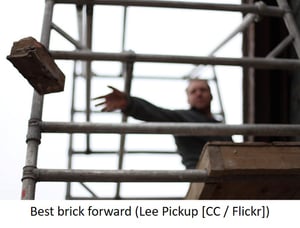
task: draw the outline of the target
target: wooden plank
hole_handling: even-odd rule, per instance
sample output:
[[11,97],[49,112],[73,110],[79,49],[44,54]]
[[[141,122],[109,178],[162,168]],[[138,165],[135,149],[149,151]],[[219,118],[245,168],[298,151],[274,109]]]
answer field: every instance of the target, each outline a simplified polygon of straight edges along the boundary
[[300,143],[242,143],[238,144],[234,143],[215,142],[213,143],[208,143],[205,147],[196,169],[207,169],[210,177],[217,177],[223,180],[217,183],[191,183],[191,184],[185,199],[300,199]]

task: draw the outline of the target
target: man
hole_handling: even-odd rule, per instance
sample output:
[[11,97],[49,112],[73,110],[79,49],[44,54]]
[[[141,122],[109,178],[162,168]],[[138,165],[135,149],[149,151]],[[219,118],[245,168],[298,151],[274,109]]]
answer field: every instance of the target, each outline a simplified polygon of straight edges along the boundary
[[[187,100],[191,108],[187,110],[171,110],[155,106],[147,101],[140,98],[129,96],[122,92],[110,86],[109,86],[113,91],[109,94],[94,98],[94,100],[101,99],[105,100],[95,106],[104,105],[102,111],[110,112],[118,109],[127,115],[140,120],[156,122],[196,122],[217,123],[218,121],[214,119],[211,110],[212,94],[207,80],[195,79],[190,80],[186,90],[187,96]],[[182,158],[182,162],[188,170],[195,168],[204,145],[209,141],[231,141],[231,137],[217,137],[195,136],[174,136],[178,151]]]

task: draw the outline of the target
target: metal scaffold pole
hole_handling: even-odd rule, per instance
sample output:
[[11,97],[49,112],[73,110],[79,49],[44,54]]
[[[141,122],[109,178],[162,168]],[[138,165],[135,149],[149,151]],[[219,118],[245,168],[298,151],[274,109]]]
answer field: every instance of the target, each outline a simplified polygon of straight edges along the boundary
[[292,12],[286,0],[277,0],[278,7],[279,6],[285,13],[283,16],[286,26],[290,34],[294,39],[293,38],[293,42],[298,58],[300,58],[300,34],[298,29],[294,18],[292,14]]
[[198,123],[161,123],[149,122],[141,124],[125,123],[116,124],[88,123],[79,123],[57,122],[41,122],[39,125],[42,132],[47,133],[98,133],[118,134],[116,133],[125,134],[159,134],[188,135],[200,136],[227,135],[248,135],[271,136],[295,136],[300,134],[300,125],[280,124],[248,124],[238,125],[220,124]]
[[[43,101],[44,97],[35,91],[34,91],[32,103],[31,113],[29,123],[27,137],[27,141],[26,139],[27,144],[26,163],[24,167],[22,182],[23,182],[22,191],[22,199],[26,200],[27,199],[34,199],[35,195],[35,191],[36,181],[32,174],[32,170],[37,167],[38,149],[41,139],[41,135],[40,128],[38,122],[42,120],[43,105]],[[49,47],[50,34],[51,28],[51,24],[53,12],[54,2],[50,0],[46,0],[45,11],[43,25],[41,37],[41,42],[45,47]]]
[[[270,16],[281,17],[285,11],[276,7],[263,5],[235,4],[229,4],[207,3],[198,2],[178,1],[162,1],[158,0],[154,1],[148,0],[94,0],[89,2],[92,4],[99,5],[111,5],[124,6],[147,7],[172,8],[187,9],[208,10],[223,11],[227,11],[247,13],[254,13],[266,16]],[[56,3],[75,4],[83,4],[87,1],[83,0],[55,0]]]
[[[162,63],[191,64],[216,65],[233,66],[248,67],[252,67],[260,69],[282,69],[295,70],[300,68],[300,62],[296,59],[268,59],[260,57],[252,58],[238,58],[216,57],[208,57],[190,56],[168,55],[141,54],[140,54],[135,54],[134,58],[136,62],[147,62]],[[81,50],[83,51],[51,51],[52,56],[57,59],[72,60],[83,60],[106,61],[127,61],[132,58],[132,54],[128,54],[127,52],[121,53],[113,53],[95,52],[87,51]]]

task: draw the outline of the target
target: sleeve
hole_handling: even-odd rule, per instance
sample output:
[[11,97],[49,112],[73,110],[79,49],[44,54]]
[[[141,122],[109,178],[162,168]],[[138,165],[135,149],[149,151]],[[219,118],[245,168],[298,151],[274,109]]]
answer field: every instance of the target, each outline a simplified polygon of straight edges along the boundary
[[158,107],[147,101],[140,98],[134,97],[128,97],[128,104],[127,108],[122,112],[127,115],[128,115],[140,120],[156,122],[180,122],[183,120],[180,114],[175,110],[171,110]]

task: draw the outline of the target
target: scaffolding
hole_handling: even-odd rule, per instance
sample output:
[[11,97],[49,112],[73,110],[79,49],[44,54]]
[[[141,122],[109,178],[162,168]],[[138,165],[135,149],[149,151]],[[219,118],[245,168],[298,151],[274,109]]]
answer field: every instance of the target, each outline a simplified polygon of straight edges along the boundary
[[[238,135],[251,136],[255,135],[266,136],[298,136],[300,132],[300,125],[249,124],[239,125],[218,124],[162,123],[158,124],[152,123],[127,123],[127,116],[122,116],[121,123],[97,123],[91,122],[91,116],[93,112],[91,105],[91,82],[93,77],[97,77],[92,70],[92,61],[110,61],[122,63],[122,72],[116,77],[122,77],[124,81],[124,91],[130,95],[133,76],[134,63],[163,63],[192,64],[196,66],[188,77],[196,76],[202,65],[213,65],[237,66],[245,68],[278,69],[300,69],[300,63],[298,59],[283,59],[275,58],[292,42],[299,58],[300,56],[300,42],[298,30],[286,0],[278,0],[278,7],[268,6],[261,1],[253,5],[245,4],[238,5],[172,1],[126,0],[94,0],[90,1],[78,0],[46,0],[41,42],[49,49],[51,30],[54,30],[75,46],[76,51],[67,51],[49,50],[55,60],[74,60],[74,69],[73,82],[79,77],[77,67],[81,69],[80,75],[84,77],[86,94],[85,99],[86,110],[76,110],[74,93],[76,93],[75,82],[72,89],[72,93],[71,122],[47,122],[42,120],[43,102],[44,97],[34,91],[30,118],[28,128],[26,162],[23,173],[22,199],[34,199],[37,181],[47,181],[68,182],[66,198],[71,199],[77,198],[71,195],[71,182],[80,182],[92,195],[91,199],[104,199],[95,194],[82,182],[111,182],[118,183],[114,199],[120,199],[120,183],[125,182],[207,182],[212,181],[205,170],[123,170],[123,158],[125,151],[126,134],[158,134],[181,135]],[[237,12],[245,14],[241,25],[235,30],[207,56],[193,56],[142,54],[124,50],[126,27],[127,7],[151,7],[202,10],[211,10]],[[215,53],[232,38],[244,30],[261,16],[282,17],[287,25],[290,35],[264,58],[252,57],[235,58],[215,57]],[[124,7],[122,47],[122,53],[96,52],[92,50],[93,18],[93,9],[94,5],[114,5]],[[119,151],[105,152],[110,153],[118,153],[118,170],[77,170],[72,168],[72,156],[76,154],[105,153],[101,151],[94,151],[91,147],[91,134],[120,134],[120,140]],[[47,133],[70,133],[68,169],[37,169],[37,158],[39,145],[41,141],[41,135]],[[79,40],[75,39],[57,25],[52,22],[53,13],[55,4],[72,4],[77,10],[79,34]],[[86,148],[82,151],[76,151],[73,147],[75,133],[85,133]],[[79,112],[85,114],[85,122],[75,122],[74,115]],[[218,86],[216,74],[213,79]],[[224,117],[223,107],[220,114]],[[185,75],[182,79],[187,79]]]

